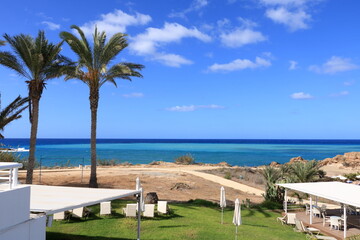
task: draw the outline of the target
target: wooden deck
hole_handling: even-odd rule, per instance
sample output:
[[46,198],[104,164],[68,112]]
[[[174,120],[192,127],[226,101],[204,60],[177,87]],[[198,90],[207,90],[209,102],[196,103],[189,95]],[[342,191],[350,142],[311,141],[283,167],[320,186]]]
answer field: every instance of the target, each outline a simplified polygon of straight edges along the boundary
[[[302,221],[303,221],[304,225],[306,226],[310,226],[316,228],[320,230],[322,234],[334,237],[338,239],[344,239],[343,236],[344,234],[343,229],[339,230],[330,229],[329,223],[326,223],[325,227],[324,225],[323,227],[323,219],[318,217],[313,217],[313,224],[310,224],[310,215],[306,215],[304,211],[300,212],[296,212],[296,218]],[[348,237],[360,234],[360,216],[358,215],[348,215],[347,236]],[[330,209],[332,210],[327,210],[327,215],[330,216],[341,216],[342,214],[340,209]]]

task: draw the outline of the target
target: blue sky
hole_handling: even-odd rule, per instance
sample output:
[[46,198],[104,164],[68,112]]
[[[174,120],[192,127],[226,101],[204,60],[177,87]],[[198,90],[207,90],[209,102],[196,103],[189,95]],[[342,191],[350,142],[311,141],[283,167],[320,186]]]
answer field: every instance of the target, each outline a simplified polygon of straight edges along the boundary
[[[102,89],[98,117],[98,138],[275,138],[360,139],[360,83],[359,75],[360,31],[356,24],[360,21],[358,0],[339,1],[331,0],[194,0],[184,1],[172,0],[140,1],[110,0],[102,3],[91,0],[63,1],[56,5],[49,1],[15,1],[3,0],[0,18],[1,34],[6,33],[12,35],[22,33],[35,35],[39,29],[44,29],[49,39],[54,42],[59,42],[59,31],[69,31],[72,24],[80,25],[90,37],[95,25],[110,35],[116,32],[128,33],[129,46],[115,61],[129,61],[144,64],[143,79],[135,79],[131,82],[119,81],[118,88],[105,84]],[[49,82],[41,100],[40,111],[40,122],[38,136],[44,138],[89,138],[90,116],[87,86],[75,80],[65,82],[60,78]],[[27,90],[23,80],[7,69],[0,67],[0,87],[3,105],[19,95],[26,96]],[[28,137],[30,126],[25,112],[24,118],[11,124],[4,132],[5,137]],[[62,53],[70,57],[75,57],[65,44]]]

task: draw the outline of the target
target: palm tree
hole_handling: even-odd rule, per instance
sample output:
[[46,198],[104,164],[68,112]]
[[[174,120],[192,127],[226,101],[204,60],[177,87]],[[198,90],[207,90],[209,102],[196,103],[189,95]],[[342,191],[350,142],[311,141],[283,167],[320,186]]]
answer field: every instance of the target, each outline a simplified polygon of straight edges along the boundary
[[65,80],[74,79],[79,79],[89,87],[89,96],[91,115],[91,172],[89,184],[90,187],[97,187],[96,164],[97,164],[96,147],[97,114],[99,98],[99,90],[107,81],[117,86],[115,78],[131,80],[131,77],[142,77],[139,71],[145,67],[139,64],[124,62],[115,64],[109,67],[110,64],[121,51],[128,46],[125,34],[119,33],[112,36],[108,42],[106,42],[106,36],[105,32],[98,32],[96,27],[94,32],[92,45],[90,45],[83,32],[77,25],[72,25],[71,28],[76,30],[80,37],[78,37],[69,32],[61,32],[60,37],[67,42],[71,49],[76,54],[78,59],[75,67],[68,71]]
[[312,161],[302,162],[296,162],[290,165],[289,173],[291,182],[302,182],[302,183],[315,181],[324,175],[323,171],[321,169],[320,171],[320,166],[317,161],[313,160]]
[[279,169],[274,167],[268,166],[264,166],[266,167],[262,169],[260,173],[262,174],[266,182],[265,194],[263,194],[264,199],[270,201],[278,202],[282,202],[283,198],[283,194],[282,190],[275,184],[283,177],[282,172],[283,171]]
[[0,51],[0,64],[13,70],[18,74],[25,79],[28,87],[29,101],[29,117],[31,125],[30,144],[27,173],[26,179],[26,183],[31,184],[33,176],[33,171],[35,160],[35,156],[37,135],[39,114],[39,105],[42,93],[46,85],[47,81],[61,76],[63,72],[70,63],[68,59],[60,55],[62,42],[54,44],[48,42],[43,31],[40,31],[35,39],[31,36],[22,34],[14,36],[4,35],[5,39],[12,49],[13,53],[5,51]]
[[[29,98],[22,98],[19,95],[16,99],[3,109],[0,112],[0,131],[4,131],[4,129],[7,125],[13,121],[22,117],[20,114],[21,114],[22,110],[23,112],[28,106],[29,105],[23,106],[28,103]],[[0,132],[0,139],[4,139],[4,137]]]

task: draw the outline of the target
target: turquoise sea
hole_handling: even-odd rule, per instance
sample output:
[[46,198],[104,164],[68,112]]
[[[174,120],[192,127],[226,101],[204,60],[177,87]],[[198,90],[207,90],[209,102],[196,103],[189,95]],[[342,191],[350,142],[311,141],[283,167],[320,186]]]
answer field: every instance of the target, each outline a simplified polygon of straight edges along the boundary
[[[267,164],[273,161],[281,163],[287,162],[291,157],[301,156],[306,159],[314,159],[319,160],[352,151],[360,151],[360,140],[290,140],[252,139],[248,140],[244,139],[240,140],[228,139],[98,139],[97,150],[98,158],[110,160],[113,159],[119,162],[142,163],[149,163],[153,161],[167,161],[172,162],[176,158],[185,154],[190,154],[195,158],[196,162],[211,163],[217,163],[225,161],[232,165],[245,166],[253,166]],[[43,166],[58,165],[69,163],[70,165],[89,164],[90,154],[90,148],[89,139],[38,139],[37,148],[37,161],[41,161]],[[29,139],[4,139],[0,141],[7,146],[29,148]],[[28,153],[21,153],[21,156],[26,157]]]

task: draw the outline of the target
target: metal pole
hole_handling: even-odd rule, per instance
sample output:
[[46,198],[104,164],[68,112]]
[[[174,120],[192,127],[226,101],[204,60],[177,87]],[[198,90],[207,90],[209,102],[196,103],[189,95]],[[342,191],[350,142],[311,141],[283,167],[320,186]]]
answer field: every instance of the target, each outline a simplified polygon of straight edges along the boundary
[[343,208],[344,212],[343,216],[344,220],[344,239],[346,239],[347,231],[347,213],[346,206],[344,203],[344,210]]
[[235,240],[239,239],[238,238],[238,226],[236,224],[236,229]]
[[221,224],[223,224],[223,208],[220,209],[222,209],[221,220]]
[[137,231],[137,240],[140,240],[140,231],[141,215],[141,206],[140,197],[140,193],[138,193],[137,196],[138,212],[137,211],[138,215]]
[[40,157],[40,165],[39,178],[39,184],[41,184],[41,177],[42,163],[42,157]]
[[313,224],[313,210],[312,201],[312,197],[310,194],[310,224]]
[[284,198],[284,210],[286,214],[287,212],[287,189],[285,189]]

